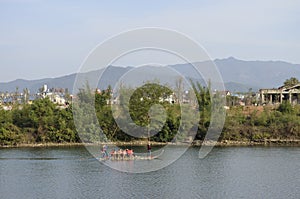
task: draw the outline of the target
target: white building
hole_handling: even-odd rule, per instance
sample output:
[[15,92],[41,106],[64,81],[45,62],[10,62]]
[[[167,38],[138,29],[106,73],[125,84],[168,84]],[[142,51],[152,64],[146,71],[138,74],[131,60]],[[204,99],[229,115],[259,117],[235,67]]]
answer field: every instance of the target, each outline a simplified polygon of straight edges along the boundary
[[44,85],[43,86],[41,90],[41,91],[42,92],[37,94],[39,95],[43,98],[47,98],[48,97],[52,102],[57,104],[60,105],[64,105],[66,104],[66,100],[64,96],[63,97],[63,93],[57,92],[53,91],[55,92],[50,92],[47,85],[46,84]]

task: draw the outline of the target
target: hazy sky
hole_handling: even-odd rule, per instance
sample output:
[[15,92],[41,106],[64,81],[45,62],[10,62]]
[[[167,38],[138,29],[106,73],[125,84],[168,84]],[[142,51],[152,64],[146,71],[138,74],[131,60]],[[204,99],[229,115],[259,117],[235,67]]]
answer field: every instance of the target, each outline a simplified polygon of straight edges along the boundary
[[9,0],[0,0],[0,83],[20,78],[25,79],[37,79],[47,77],[54,77],[69,74],[78,71],[81,63],[92,49],[98,44],[111,36],[123,31],[146,26],[152,26],[173,29],[186,34],[202,45],[212,58],[225,58],[231,56],[246,60],[281,60],[300,64],[300,1],[296,0],[254,0],[250,1],[218,0],[213,1],[209,0],[179,1],[172,0],[168,1],[117,1],[81,1],[69,1]]

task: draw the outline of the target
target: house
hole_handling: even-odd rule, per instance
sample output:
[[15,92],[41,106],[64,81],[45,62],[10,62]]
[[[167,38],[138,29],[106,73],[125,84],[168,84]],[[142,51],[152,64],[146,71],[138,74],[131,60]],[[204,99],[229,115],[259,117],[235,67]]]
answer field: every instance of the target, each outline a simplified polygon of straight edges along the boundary
[[52,102],[60,105],[65,105],[66,103],[66,101],[64,97],[57,94],[55,94],[51,96],[50,99]]
[[285,101],[289,101],[292,104],[300,104],[300,84],[296,84],[296,85],[289,87],[282,86],[276,89],[277,88],[269,89],[260,89],[259,92],[260,103],[263,104],[279,104]]
[[171,104],[174,104],[176,102],[176,98],[174,93],[172,94],[167,96],[161,97],[159,97],[159,102],[167,102]]
[[54,88],[48,89],[48,87],[46,84],[40,89],[40,93],[36,94],[42,98],[49,98],[52,102],[57,104],[60,105],[65,105],[66,103],[65,93],[64,89],[58,88]]
[[2,106],[3,110],[7,111],[11,111],[12,110],[12,106],[10,105],[6,106],[3,106],[3,108]]

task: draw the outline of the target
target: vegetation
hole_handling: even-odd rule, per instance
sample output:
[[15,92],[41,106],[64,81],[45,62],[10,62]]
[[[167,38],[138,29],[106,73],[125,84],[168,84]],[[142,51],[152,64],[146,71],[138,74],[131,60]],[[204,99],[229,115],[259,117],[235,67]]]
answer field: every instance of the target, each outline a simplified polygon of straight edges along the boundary
[[296,85],[300,83],[298,79],[294,77],[290,77],[292,78],[288,79],[284,82],[284,86],[287,87],[291,87]]
[[[112,141],[128,141],[146,138],[148,138],[148,132],[137,132],[141,136],[136,137],[126,133],[118,126],[113,116],[112,106],[115,106],[115,113],[118,117],[119,124],[126,123],[125,128],[129,128],[134,130],[137,126],[142,126],[148,128],[150,122],[149,113],[151,107],[156,104],[161,105],[166,112],[166,123],[161,124],[162,118],[152,118],[157,120],[152,124],[151,128],[149,127],[150,134],[154,134],[152,131],[162,125],[162,130],[153,136],[151,136],[151,140],[162,142],[167,142],[172,140],[177,133],[180,122],[180,106],[163,100],[173,92],[166,87],[155,84],[146,84],[138,89],[122,88],[120,90],[120,98],[118,104],[119,106],[111,104],[111,88],[109,88],[100,92],[95,92],[95,107],[97,118],[103,134],[100,132],[92,133],[94,132],[85,132],[84,129],[93,129],[93,127],[87,125],[94,125],[84,121],[82,125],[78,125],[80,129],[80,137],[86,142],[95,142],[111,140]],[[86,100],[91,97],[91,92],[87,89],[80,91],[79,100],[80,110],[90,109],[90,100]],[[128,118],[125,118],[127,111],[132,119],[132,123],[128,125]],[[129,130],[124,129],[127,133]]]
[[[160,85],[149,83],[135,90],[133,89],[124,87],[120,89],[121,96],[118,100],[118,107],[113,114],[112,91],[110,87],[100,92],[91,90],[87,84],[85,89],[80,90],[77,96],[81,107],[77,113],[82,117],[79,124],[74,125],[72,107],[76,109],[75,103],[65,108],[60,108],[55,104],[51,102],[48,98],[35,100],[31,105],[25,102],[21,104],[13,104],[12,111],[7,111],[0,108],[0,145],[15,145],[23,143],[33,144],[34,143],[76,143],[82,141],[87,142],[108,141],[129,141],[147,138],[147,134],[137,137],[124,133],[119,127],[114,119],[113,115],[118,116],[118,122],[127,122],[124,112],[128,111],[134,123],[126,125],[129,127],[140,126],[148,127],[150,122],[149,111],[154,104],[159,105],[165,112],[166,119],[157,118],[158,122],[153,124],[153,128],[149,129],[151,136],[151,140],[159,142],[183,141],[190,136],[194,136],[199,140],[203,140],[210,124],[211,108],[211,98],[209,85],[206,89],[198,83],[192,83],[192,87],[196,96],[198,103],[199,115],[196,116],[191,113],[181,113],[181,109],[180,105],[174,101],[170,103],[166,99],[173,93],[168,88]],[[270,107],[266,106],[262,107],[248,106],[251,108],[246,108],[238,105],[232,106],[226,113],[226,120],[220,140],[249,141],[261,141],[265,139],[300,139],[300,105],[292,106],[288,101],[276,107]],[[96,109],[96,119],[99,124],[101,129],[94,125],[90,121],[95,119],[87,115],[87,111],[91,111]],[[176,132],[182,132],[180,128],[191,129],[187,134],[181,134]],[[153,134],[154,128],[162,127],[158,133]],[[196,118],[197,124],[189,122]],[[185,114],[185,121],[182,121],[182,114]],[[235,103],[236,99],[232,99],[231,103]],[[82,134],[78,135],[76,128]],[[192,133],[197,129],[197,135]],[[165,121],[162,125],[161,121]]]
[[56,143],[69,142],[78,142],[79,138],[75,130],[72,118],[71,106],[65,109],[59,109],[48,98],[44,99],[40,99],[36,100],[31,104],[15,104],[12,111],[6,111],[0,108],[0,145],[15,145],[19,143],[39,143],[52,142]]
[[264,107],[262,111],[258,111],[258,109],[246,110],[242,107],[232,107],[227,113],[226,122],[220,139],[228,140],[243,141],[241,140],[257,141],[261,141],[265,139],[300,139],[300,106],[298,105],[293,107],[289,102],[285,102],[277,108],[271,107]]

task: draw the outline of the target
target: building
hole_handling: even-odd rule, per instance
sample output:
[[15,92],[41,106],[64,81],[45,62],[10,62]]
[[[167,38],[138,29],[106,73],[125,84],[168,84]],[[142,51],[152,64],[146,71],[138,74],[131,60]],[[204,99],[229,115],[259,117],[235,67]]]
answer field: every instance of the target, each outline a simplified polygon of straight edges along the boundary
[[65,90],[61,88],[54,88],[48,89],[48,87],[45,83],[41,89],[40,87],[40,93],[36,94],[40,97],[43,98],[49,98],[52,102],[57,104],[60,105],[65,105],[67,101],[65,97]]
[[167,102],[171,104],[174,104],[177,100],[175,95],[174,93],[172,94],[167,96],[161,97],[159,97],[159,102]]
[[298,84],[291,87],[288,87],[282,86],[277,89],[273,88],[274,89],[260,89],[259,93],[260,101],[261,104],[279,104],[285,101],[289,101],[292,104],[300,104],[300,84]]

